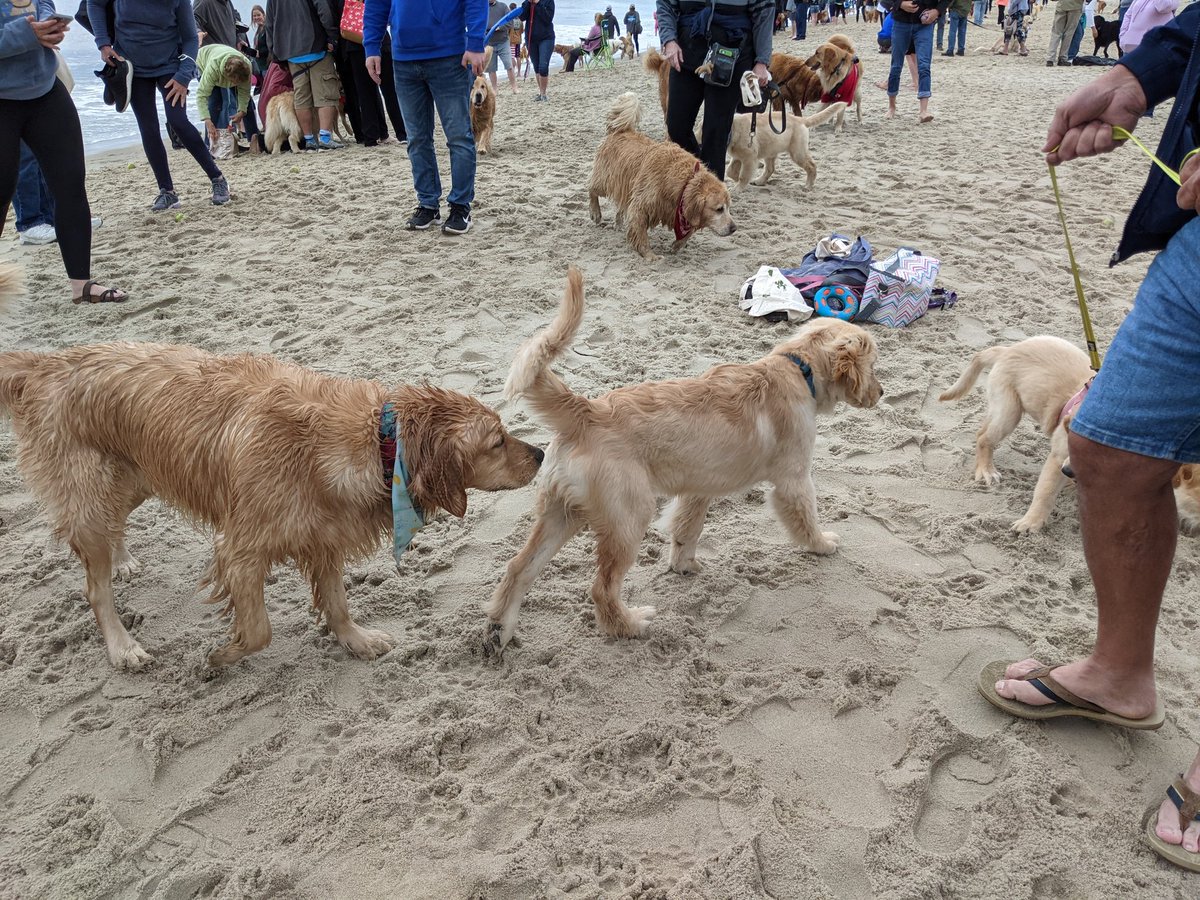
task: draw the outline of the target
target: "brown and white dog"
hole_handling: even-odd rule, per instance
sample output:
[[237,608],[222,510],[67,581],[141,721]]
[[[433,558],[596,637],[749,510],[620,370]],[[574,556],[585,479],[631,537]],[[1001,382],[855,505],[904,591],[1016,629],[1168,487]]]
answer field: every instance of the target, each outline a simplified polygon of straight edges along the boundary
[[[865,74],[863,67],[849,38],[840,34],[835,34],[817,48],[805,63],[816,72],[822,87],[821,99],[827,106],[835,102],[844,102],[854,106],[858,124],[862,123],[861,104],[862,91]],[[844,124],[844,112],[838,115],[834,132],[842,132]]]
[[991,485],[1001,480],[993,461],[994,449],[1015,429],[1023,414],[1028,414],[1050,438],[1050,451],[1041,471],[1028,512],[1011,526],[1017,532],[1038,531],[1044,526],[1052,510],[1057,495],[1068,479],[1061,470],[1068,457],[1068,432],[1072,410],[1065,410],[1066,405],[1088,382],[1093,374],[1087,354],[1069,342],[1053,336],[1036,336],[1009,346],[993,347],[976,353],[956,384],[939,397],[939,402],[957,400],[969,392],[982,371],[991,369],[987,385],[987,413],[977,432],[975,481]]
[[637,56],[632,38],[627,35],[621,35],[618,40],[618,45],[615,51],[620,53],[623,59],[633,58]]
[[535,578],[567,542],[586,525],[595,534],[598,570],[592,588],[597,624],[608,636],[640,637],[655,613],[654,607],[626,607],[620,596],[623,579],[636,560],[640,544],[656,512],[656,497],[672,497],[670,570],[685,575],[698,573],[697,546],[710,502],[768,480],[774,485],[771,505],[795,543],[816,554],[829,555],[838,549],[839,536],[820,527],[811,470],[818,414],[830,414],[840,401],[863,408],[876,406],[883,392],[874,370],[877,353],[874,339],[860,326],[830,318],[815,320],[754,363],[720,365],[697,377],[632,385],[590,399],[572,391],[550,367],[573,341],[583,315],[584,298],[582,273],[572,266],[557,319],[518,350],[506,386],[507,397],[525,397],[537,417],[554,432],[539,488],[537,520],[523,550],[512,560],[485,611],[491,623],[485,650],[501,652],[513,635],[521,603]]
[[725,185],[678,144],[655,141],[636,130],[640,119],[640,102],[635,94],[627,92],[617,98],[607,117],[607,134],[597,153],[588,186],[591,219],[599,225],[602,221],[599,198],[608,197],[615,203],[617,224],[625,223],[629,243],[643,258],[653,261],[660,259],[649,247],[649,228],[656,226],[674,227],[676,239],[671,252],[677,252],[697,230],[707,228],[724,237],[737,230],[730,212],[730,197]]
[[844,111],[846,103],[835,103],[809,117],[792,115],[787,118],[782,133],[778,134],[769,126],[766,116],[761,114],[752,135],[753,114],[735,114],[727,154],[728,158],[727,177],[734,180],[738,189],[744,189],[755,174],[760,161],[764,163],[763,173],[752,182],[758,186],[766,185],[774,172],[776,157],[786,154],[799,166],[805,170],[807,177],[806,187],[811,188],[815,182],[817,169],[808,148],[808,129],[829,120]]
[[[219,356],[191,347],[115,342],[46,352],[0,352],[0,412],[11,417],[17,441],[19,472],[47,508],[54,528],[84,564],[87,596],[114,667],[138,669],[152,660],[123,625],[114,605],[112,575],[130,576],[139,567],[124,545],[127,516],[153,496],[214,531],[214,554],[204,582],[232,616],[229,642],[207,656],[210,666],[226,666],[269,645],[272,631],[264,601],[264,582],[272,566],[291,559],[310,583],[315,609],[350,653],[368,659],[387,652],[394,643],[387,633],[360,627],[350,616],[343,579],[344,563],[370,555],[391,528],[391,475],[380,421],[385,402],[392,405],[413,504],[427,516],[441,508],[456,516],[465,515],[469,489],[493,491],[524,487],[537,473],[544,452],[509,435],[495,412],[469,396],[430,386],[384,386],[366,381],[326,376],[268,356]],[[0,297],[15,294],[18,272],[0,267]]]
[[478,153],[485,154],[490,151],[493,134],[496,108],[496,95],[487,73],[494,51],[490,44],[485,48],[482,72],[473,81],[470,92],[470,120]]

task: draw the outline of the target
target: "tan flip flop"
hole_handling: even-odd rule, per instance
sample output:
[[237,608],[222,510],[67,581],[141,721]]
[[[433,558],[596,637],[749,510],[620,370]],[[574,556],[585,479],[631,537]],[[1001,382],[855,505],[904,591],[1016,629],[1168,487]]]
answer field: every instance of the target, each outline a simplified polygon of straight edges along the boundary
[[[1145,834],[1147,843],[1153,851],[1166,860],[1180,867],[1193,872],[1200,872],[1200,853],[1194,853],[1186,850],[1180,845],[1170,844],[1164,841],[1155,833],[1157,805],[1150,808],[1145,817]],[[1186,828],[1190,822],[1200,816],[1200,796],[1188,788],[1181,774],[1168,789],[1167,795],[1179,810],[1181,830]]]
[[[1137,730],[1157,730],[1165,720],[1165,712],[1160,698],[1153,714],[1141,719],[1133,719],[1110,712],[1075,695],[1051,677],[1052,671],[1061,666],[1047,666],[1036,669],[1017,679],[1011,679],[1004,674],[1009,662],[995,661],[985,666],[979,676],[978,690],[988,702],[1012,716],[1035,721],[1066,717],[1083,718]],[[995,682],[1008,679],[1028,681],[1052,702],[1046,705],[1034,706],[1000,696],[995,690]]]

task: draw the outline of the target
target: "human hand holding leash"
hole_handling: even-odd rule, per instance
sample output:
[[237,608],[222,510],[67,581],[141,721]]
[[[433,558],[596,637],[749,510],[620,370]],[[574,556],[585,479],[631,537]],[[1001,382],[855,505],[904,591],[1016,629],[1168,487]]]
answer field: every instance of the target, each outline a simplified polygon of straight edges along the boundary
[[1121,143],[1113,136],[1113,125],[1132,132],[1147,107],[1146,97],[1137,79],[1124,66],[1115,66],[1105,74],[1076,91],[1060,103],[1055,111],[1042,152],[1046,153],[1046,162],[1052,166],[1074,159],[1110,152]]
[[758,79],[760,86],[765,87],[768,83],[770,76],[769,70],[764,63],[758,62],[754,66],[752,71]]
[[1200,154],[1194,154],[1187,158],[1179,172],[1181,184],[1176,200],[1181,209],[1192,210],[1200,213]]
[[368,56],[366,59],[366,69],[370,77],[377,85],[381,85],[381,56]]
[[663,56],[675,71],[681,71],[682,55],[682,50],[676,41],[668,41],[662,48]]

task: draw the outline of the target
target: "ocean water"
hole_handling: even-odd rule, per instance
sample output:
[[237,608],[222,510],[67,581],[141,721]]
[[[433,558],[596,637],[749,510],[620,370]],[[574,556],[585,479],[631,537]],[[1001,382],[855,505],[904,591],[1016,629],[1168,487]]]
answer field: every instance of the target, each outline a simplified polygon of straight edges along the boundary
[[[93,153],[135,144],[139,141],[137,127],[131,111],[119,114],[103,103],[101,83],[94,73],[101,65],[98,51],[91,35],[78,25],[72,25],[61,47],[76,81],[74,99],[80,114],[86,150]],[[606,4],[598,4],[592,0],[557,0],[555,19],[557,40],[562,43],[571,43],[585,35],[592,24],[595,12],[603,12]],[[637,4],[643,20],[642,50],[653,42],[653,3],[649,0],[643,0]],[[234,4],[245,22],[249,22],[253,0],[235,0]],[[77,6],[75,0],[60,0],[60,12],[74,13]],[[613,3],[614,13],[622,20],[629,3]],[[561,65],[559,57],[554,55],[553,65]]]

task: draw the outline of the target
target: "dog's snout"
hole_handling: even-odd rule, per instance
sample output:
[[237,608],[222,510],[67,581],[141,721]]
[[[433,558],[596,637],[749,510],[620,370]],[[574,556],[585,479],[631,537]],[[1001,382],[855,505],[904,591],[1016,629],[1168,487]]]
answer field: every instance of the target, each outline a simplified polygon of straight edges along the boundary
[[885,394],[885,391],[882,386],[881,384],[879,387],[879,395],[881,399]]
[[541,464],[544,460],[545,456],[545,452],[542,448],[536,447],[532,447],[532,454],[537,463]]
[[733,234],[737,229],[736,223],[731,222],[729,228],[729,234]]

